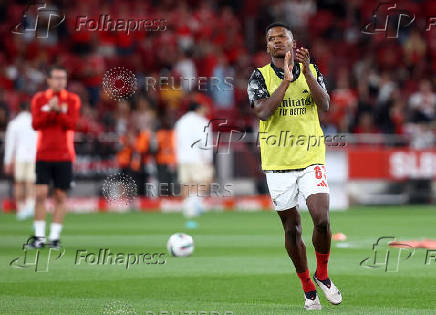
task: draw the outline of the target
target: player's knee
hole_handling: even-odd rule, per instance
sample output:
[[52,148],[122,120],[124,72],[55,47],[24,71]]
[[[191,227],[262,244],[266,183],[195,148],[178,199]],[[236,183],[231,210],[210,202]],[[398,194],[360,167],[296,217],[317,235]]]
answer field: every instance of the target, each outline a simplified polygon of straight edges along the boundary
[[36,191],[35,198],[37,203],[40,203],[45,202],[45,201],[47,197],[47,192],[45,191]]
[[66,199],[66,193],[63,191],[59,189],[55,189],[54,193],[54,197],[57,202],[64,202]]
[[25,194],[23,190],[17,190],[16,189],[15,194],[16,199],[21,200],[25,199]]
[[330,228],[330,223],[328,218],[326,217],[327,218],[322,218],[318,219],[315,223],[315,229],[319,232],[325,234],[327,234]]
[[301,225],[295,224],[286,224],[285,227],[285,233],[287,240],[291,242],[292,243],[297,243],[301,238],[301,237],[302,232]]

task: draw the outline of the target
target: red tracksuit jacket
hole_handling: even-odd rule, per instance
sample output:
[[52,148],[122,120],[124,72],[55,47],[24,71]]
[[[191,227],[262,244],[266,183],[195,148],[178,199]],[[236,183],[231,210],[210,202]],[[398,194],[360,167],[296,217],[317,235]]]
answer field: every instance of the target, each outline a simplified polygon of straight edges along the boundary
[[[74,139],[74,132],[79,116],[81,103],[77,94],[69,92],[65,89],[55,94],[50,88],[48,90],[36,93],[31,102],[32,122],[33,128],[38,132],[37,145],[36,161],[69,161],[73,162],[75,160]],[[53,96],[57,96],[59,107],[67,103],[67,110],[63,112],[57,113],[53,111],[49,111],[49,107],[48,102]]]

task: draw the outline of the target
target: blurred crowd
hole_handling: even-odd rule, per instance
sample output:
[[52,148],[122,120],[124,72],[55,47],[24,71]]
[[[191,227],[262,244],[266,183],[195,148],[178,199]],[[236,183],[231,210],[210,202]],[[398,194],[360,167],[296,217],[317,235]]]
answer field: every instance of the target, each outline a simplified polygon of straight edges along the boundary
[[[397,1],[398,7],[414,14],[416,18],[411,26],[401,28],[398,38],[388,38],[381,32],[362,34],[361,28],[372,21],[371,17],[377,6],[377,2],[360,0],[340,1],[283,0],[261,1],[246,0],[202,1],[189,0],[133,1],[114,0],[110,1],[45,1],[48,7],[65,13],[66,21],[50,31],[48,38],[35,38],[35,33],[11,34],[11,28],[24,20],[33,24],[36,15],[35,4],[23,13],[25,5],[34,2],[0,0],[0,124],[0,130],[4,130],[9,119],[13,117],[21,101],[28,101],[35,92],[45,88],[45,70],[49,64],[57,63],[66,66],[69,74],[69,89],[79,94],[82,101],[82,113],[78,129],[89,135],[97,135],[104,131],[113,132],[128,139],[130,133],[171,129],[174,123],[192,101],[207,104],[211,118],[227,118],[228,127],[256,131],[257,121],[251,113],[246,91],[248,78],[255,67],[263,66],[270,61],[265,48],[265,28],[269,23],[279,20],[288,23],[292,28],[298,47],[303,46],[309,49],[313,60],[324,75],[332,101],[330,113],[321,114],[321,123],[326,133],[378,133],[416,136],[416,147],[427,147],[435,144],[434,125],[436,114],[436,75],[436,26],[426,32],[426,16],[436,16],[436,2],[431,0]],[[109,14],[112,19],[156,19],[163,22],[165,30],[124,32],[75,30],[78,16],[97,19],[102,14]],[[118,101],[111,98],[100,88],[104,72],[116,66],[122,66],[133,71],[138,83],[138,89],[130,99]],[[217,85],[213,86],[208,79],[202,90],[197,83],[199,78],[217,78]],[[148,82],[158,82],[161,77],[173,78],[172,83],[164,87]],[[386,6],[380,13],[379,25],[386,17]],[[187,84],[180,78],[194,78],[194,84]],[[226,78],[231,78],[231,90],[224,83]]]

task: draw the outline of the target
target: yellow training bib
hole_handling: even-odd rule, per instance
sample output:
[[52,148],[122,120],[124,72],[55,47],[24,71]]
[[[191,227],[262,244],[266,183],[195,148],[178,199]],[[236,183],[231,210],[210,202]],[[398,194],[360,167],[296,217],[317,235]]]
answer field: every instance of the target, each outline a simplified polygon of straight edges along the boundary
[[[291,82],[280,105],[267,121],[260,120],[258,140],[260,144],[261,152],[262,170],[287,170],[305,168],[313,164],[325,164],[325,148],[324,135],[319,123],[317,107],[313,100],[310,90],[303,75],[301,71],[296,81]],[[268,91],[271,96],[283,80],[279,78],[270,64],[258,69],[262,73]],[[316,79],[317,74],[313,64],[310,64],[310,69]],[[300,63],[300,70],[304,66]]]

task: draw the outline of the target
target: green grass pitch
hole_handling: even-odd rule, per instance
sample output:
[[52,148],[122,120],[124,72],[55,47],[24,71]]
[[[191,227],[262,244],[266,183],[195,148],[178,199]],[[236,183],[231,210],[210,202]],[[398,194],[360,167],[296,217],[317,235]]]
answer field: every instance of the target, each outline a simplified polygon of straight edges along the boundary
[[[129,307],[119,314],[127,314],[129,309],[139,314],[198,314],[223,314],[227,311],[237,314],[305,314],[301,286],[284,248],[282,228],[278,216],[273,212],[208,212],[197,219],[198,229],[192,230],[185,229],[185,220],[181,214],[141,213],[136,212],[124,214],[109,213],[91,214],[69,214],[66,219],[62,240],[66,253],[60,260],[50,261],[48,272],[35,272],[34,268],[13,268],[9,264],[12,259],[23,255],[22,242],[32,233],[31,221],[17,222],[12,214],[0,214],[0,314],[100,314],[112,303],[125,304]],[[343,303],[338,306],[330,305],[318,289],[324,313],[335,314],[436,314],[436,260],[425,265],[426,249],[417,249],[412,257],[404,261],[407,252],[402,253],[398,272],[386,272],[381,268],[363,268],[359,263],[371,254],[372,245],[380,236],[394,236],[399,240],[436,238],[436,207],[405,206],[401,207],[368,207],[354,208],[349,211],[331,213],[332,232],[344,232],[348,238],[344,243],[332,241],[329,275],[343,293]],[[166,252],[166,240],[174,232],[184,232],[194,236],[195,248],[193,256],[186,258],[168,257],[165,264],[152,265],[136,264],[126,270],[125,265],[108,265],[74,264],[77,249],[97,252],[99,248],[109,248],[112,253],[143,253]],[[303,236],[306,243],[310,272],[314,273],[316,262],[311,242],[312,224],[308,213],[302,213]]]

